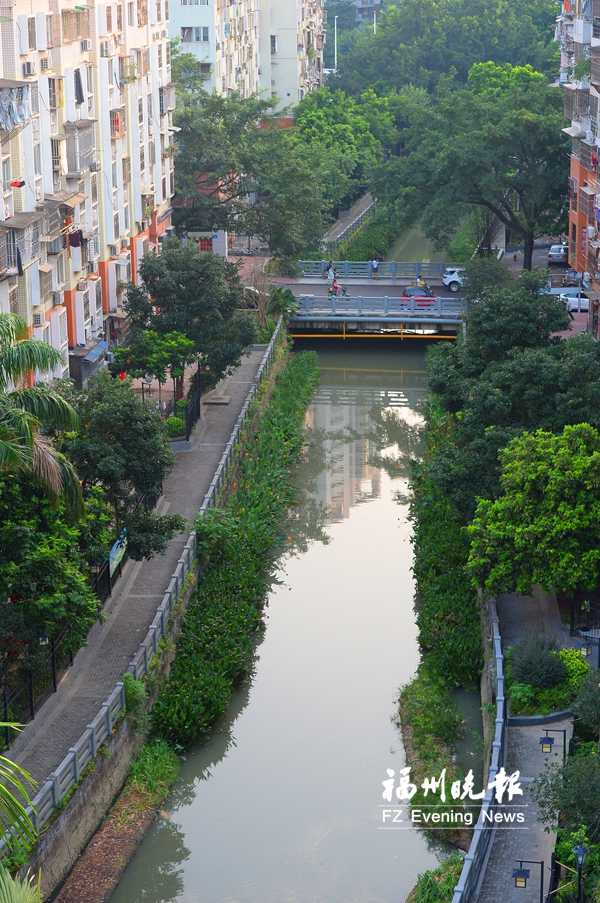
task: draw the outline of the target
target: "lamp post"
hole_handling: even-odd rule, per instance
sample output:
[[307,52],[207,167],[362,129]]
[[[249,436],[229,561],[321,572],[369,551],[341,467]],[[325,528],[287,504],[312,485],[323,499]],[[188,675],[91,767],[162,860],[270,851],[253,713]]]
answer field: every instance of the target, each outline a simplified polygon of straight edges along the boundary
[[516,860],[519,864],[519,868],[513,870],[512,876],[515,880],[515,887],[520,888],[527,888],[527,882],[530,876],[530,871],[523,868],[523,863],[540,865],[540,903],[544,903],[544,861]]
[[589,850],[580,843],[573,851],[577,865],[578,879],[578,903],[583,903],[583,895],[582,872]]
[[546,736],[539,739],[539,743],[541,746],[542,753],[549,754],[552,752],[554,743],[554,738],[547,735],[550,733],[558,733],[563,735],[563,763],[566,763],[566,736],[567,732],[566,729],[544,729]]
[[337,14],[334,18],[334,71],[338,70],[337,69],[337,21],[338,17]]

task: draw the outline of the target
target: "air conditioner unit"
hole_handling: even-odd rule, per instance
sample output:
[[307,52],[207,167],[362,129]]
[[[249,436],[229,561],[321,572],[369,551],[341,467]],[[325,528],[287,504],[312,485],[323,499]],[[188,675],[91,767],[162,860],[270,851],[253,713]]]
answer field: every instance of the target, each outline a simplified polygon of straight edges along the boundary
[[53,306],[61,306],[64,302],[64,291],[58,292],[53,292]]
[[35,326],[39,327],[43,325],[44,321],[44,315],[41,313],[34,313],[33,317],[33,321],[34,325]]
[[82,52],[86,52],[91,50],[91,40],[87,39],[86,39],[80,41],[80,51]]
[[90,172],[99,172],[101,168],[100,162],[96,161],[92,161],[89,166]]
[[589,225],[587,229],[588,238],[590,239],[594,239],[596,235],[596,230],[594,226],[593,225]]
[[131,253],[130,251],[122,251],[119,255],[119,263],[122,265],[126,265],[130,263]]
[[40,66],[42,71],[45,71],[51,69],[51,59],[48,57],[44,57],[40,59]]
[[84,292],[87,288],[87,280],[83,279],[78,281],[77,286],[77,290],[81,292]]
[[23,63],[23,73],[24,77],[29,77],[35,75],[35,63],[29,61]]

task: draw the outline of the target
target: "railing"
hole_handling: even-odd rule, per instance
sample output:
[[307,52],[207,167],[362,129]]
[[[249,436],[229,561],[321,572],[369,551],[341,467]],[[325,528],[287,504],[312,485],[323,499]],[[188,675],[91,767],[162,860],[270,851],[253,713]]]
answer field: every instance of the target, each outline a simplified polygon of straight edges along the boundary
[[[430,279],[441,279],[445,268],[457,265],[443,262],[434,263],[385,261],[378,264],[377,275],[381,278],[397,278],[415,280],[419,278]],[[368,261],[332,261],[338,277],[343,279],[354,278],[370,279],[373,277],[372,262]],[[299,260],[298,265],[302,276],[309,277],[322,277],[328,265],[328,261]]]
[[353,220],[348,225],[336,238],[330,241],[325,240],[326,250],[333,254],[340,246],[343,243],[360,229],[365,222],[371,217],[376,202],[374,201]]
[[[479,883],[493,835],[492,827],[493,815],[498,806],[493,789],[486,789],[480,813],[458,883],[455,888],[452,903],[470,903]],[[495,689],[496,703],[495,733],[492,749],[492,757],[488,780],[488,784],[493,782],[498,772],[505,762],[505,741],[506,733],[505,720],[504,670],[496,602],[491,598],[488,603],[488,608],[495,666],[496,685]],[[489,813],[492,817],[492,823],[484,823],[484,813]]]
[[292,317],[292,321],[302,320],[335,321],[341,318],[367,321],[383,318],[390,322],[412,319],[425,320],[439,320],[458,323],[466,308],[461,300],[454,298],[438,298],[430,303],[413,298],[384,296],[380,297],[346,296],[319,296],[307,294],[297,296],[298,310]]
[[[125,710],[125,698],[123,682],[119,681],[93,720],[53,773],[47,779],[27,810],[39,832],[54,814],[61,801],[79,780],[83,770],[95,757],[102,742],[110,736],[115,725]],[[145,638],[127,669],[137,681],[149,673],[153,656],[157,654],[160,641],[167,634],[169,622],[178,598],[191,571],[196,554],[196,533],[192,530]],[[250,406],[271,366],[275,349],[283,333],[281,316],[256,375],[199,512],[201,515],[216,505],[228,472],[233,463],[235,448],[240,441]]]

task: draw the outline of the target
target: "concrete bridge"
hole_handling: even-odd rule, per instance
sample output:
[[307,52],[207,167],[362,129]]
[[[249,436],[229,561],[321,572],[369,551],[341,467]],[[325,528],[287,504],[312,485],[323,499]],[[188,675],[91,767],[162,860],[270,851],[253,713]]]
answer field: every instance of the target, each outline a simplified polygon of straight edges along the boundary
[[290,320],[289,327],[290,334],[295,338],[336,337],[344,338],[377,337],[444,339],[454,339],[463,323],[462,315],[466,312],[465,301],[455,298],[440,298],[430,304],[399,296],[386,295],[382,296],[352,295],[348,297],[332,297],[327,294],[298,294],[297,299],[299,308]]

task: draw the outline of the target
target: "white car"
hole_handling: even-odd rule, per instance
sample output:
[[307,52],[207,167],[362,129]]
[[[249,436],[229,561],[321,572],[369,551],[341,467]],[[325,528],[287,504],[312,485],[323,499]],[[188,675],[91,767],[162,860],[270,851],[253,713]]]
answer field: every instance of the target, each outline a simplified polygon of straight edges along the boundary
[[465,272],[464,269],[455,267],[449,267],[444,270],[442,279],[443,285],[449,288],[451,292],[456,293],[459,289],[465,276]]

